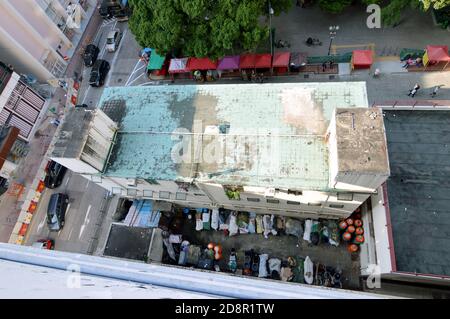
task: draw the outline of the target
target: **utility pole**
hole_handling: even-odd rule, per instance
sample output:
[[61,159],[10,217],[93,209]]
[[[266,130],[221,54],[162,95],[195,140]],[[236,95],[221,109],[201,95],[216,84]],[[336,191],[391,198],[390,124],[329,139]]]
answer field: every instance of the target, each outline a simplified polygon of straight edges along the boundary
[[268,1],[268,7],[269,19],[269,23],[270,41],[270,47],[272,57],[273,55],[273,44],[272,33],[272,29],[271,18],[274,13],[274,11],[272,7],[271,6],[270,1]]

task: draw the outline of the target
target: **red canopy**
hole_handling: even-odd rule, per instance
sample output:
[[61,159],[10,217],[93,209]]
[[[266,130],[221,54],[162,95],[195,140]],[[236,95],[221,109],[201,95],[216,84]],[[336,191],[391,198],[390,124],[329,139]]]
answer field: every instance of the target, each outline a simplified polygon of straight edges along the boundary
[[270,54],[256,54],[255,61],[255,68],[270,68],[272,65],[272,55]]
[[250,68],[254,68],[255,67],[255,63],[256,55],[254,54],[245,54],[240,56],[239,68],[242,69]]
[[187,69],[191,71],[198,70],[215,70],[217,67],[217,61],[212,61],[208,58],[195,58],[193,57],[188,60],[187,67]]
[[446,62],[450,62],[450,57],[448,53],[448,46],[432,46],[430,45],[426,47],[427,54],[430,61],[442,62],[442,61]]
[[285,67],[289,66],[290,58],[290,52],[277,52],[274,54],[272,66],[275,67]]
[[371,50],[356,50],[354,51],[353,52],[353,66],[356,68],[363,68],[372,66],[373,60],[372,56],[373,54]]

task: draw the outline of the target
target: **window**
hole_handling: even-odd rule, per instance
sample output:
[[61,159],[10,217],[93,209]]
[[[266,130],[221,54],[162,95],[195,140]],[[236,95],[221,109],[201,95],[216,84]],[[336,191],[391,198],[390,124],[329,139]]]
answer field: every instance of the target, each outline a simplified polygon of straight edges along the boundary
[[194,196],[207,196],[205,194],[199,193],[194,193]]
[[302,191],[296,190],[292,190],[288,189],[288,194],[290,194],[298,196],[302,195]]
[[330,204],[329,207],[332,208],[336,208],[340,209],[344,208],[344,205],[342,204]]
[[143,190],[143,197],[153,197],[153,191],[151,190]]
[[159,194],[159,198],[164,199],[170,199],[170,192],[166,191],[160,191]]
[[321,206],[321,203],[308,203],[308,206]]
[[275,204],[279,204],[279,200],[277,199],[267,199],[266,202],[268,203]]
[[115,194],[120,194],[122,193],[122,189],[119,187],[112,187],[112,193]]
[[300,205],[300,202],[291,201],[287,201],[287,204],[290,205]]
[[247,197],[247,201],[254,202],[260,202],[260,199],[259,198],[255,198]]
[[187,193],[185,192],[176,192],[176,194],[175,199],[178,200],[186,200],[187,198]]
[[102,176],[100,175],[91,175],[91,180],[96,183],[102,183]]
[[127,188],[127,195],[130,196],[135,196],[137,195],[137,191],[138,190],[134,189]]
[[352,201],[353,199],[353,193],[338,193],[337,195],[337,199],[343,201]]

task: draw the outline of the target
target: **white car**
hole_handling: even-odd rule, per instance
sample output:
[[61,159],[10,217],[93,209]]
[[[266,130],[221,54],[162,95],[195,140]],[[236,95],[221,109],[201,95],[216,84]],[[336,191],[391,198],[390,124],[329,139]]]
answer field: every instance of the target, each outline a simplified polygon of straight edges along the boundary
[[114,52],[117,48],[119,45],[122,35],[119,29],[116,28],[108,33],[106,45],[106,50],[109,52]]

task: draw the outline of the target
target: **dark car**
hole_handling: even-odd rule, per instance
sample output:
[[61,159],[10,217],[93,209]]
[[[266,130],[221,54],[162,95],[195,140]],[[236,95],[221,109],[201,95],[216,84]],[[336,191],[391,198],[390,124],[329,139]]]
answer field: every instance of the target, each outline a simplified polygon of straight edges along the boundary
[[45,186],[48,188],[53,189],[61,185],[62,181],[67,170],[67,168],[58,163],[54,161],[49,161],[45,170],[46,171],[46,175],[44,181]]
[[68,195],[61,193],[56,193],[51,195],[48,206],[47,215],[47,224],[51,232],[52,231],[58,231],[62,229],[65,223],[65,215],[69,201]]
[[88,105],[86,104],[79,104],[75,105],[75,108],[88,108]]
[[89,44],[85,49],[83,55],[83,60],[86,67],[90,67],[91,66],[96,62],[98,55],[100,51],[98,47],[93,44]]
[[89,83],[92,86],[98,87],[103,85],[108,72],[110,68],[110,63],[105,60],[98,59],[94,64],[91,70],[90,76]]

